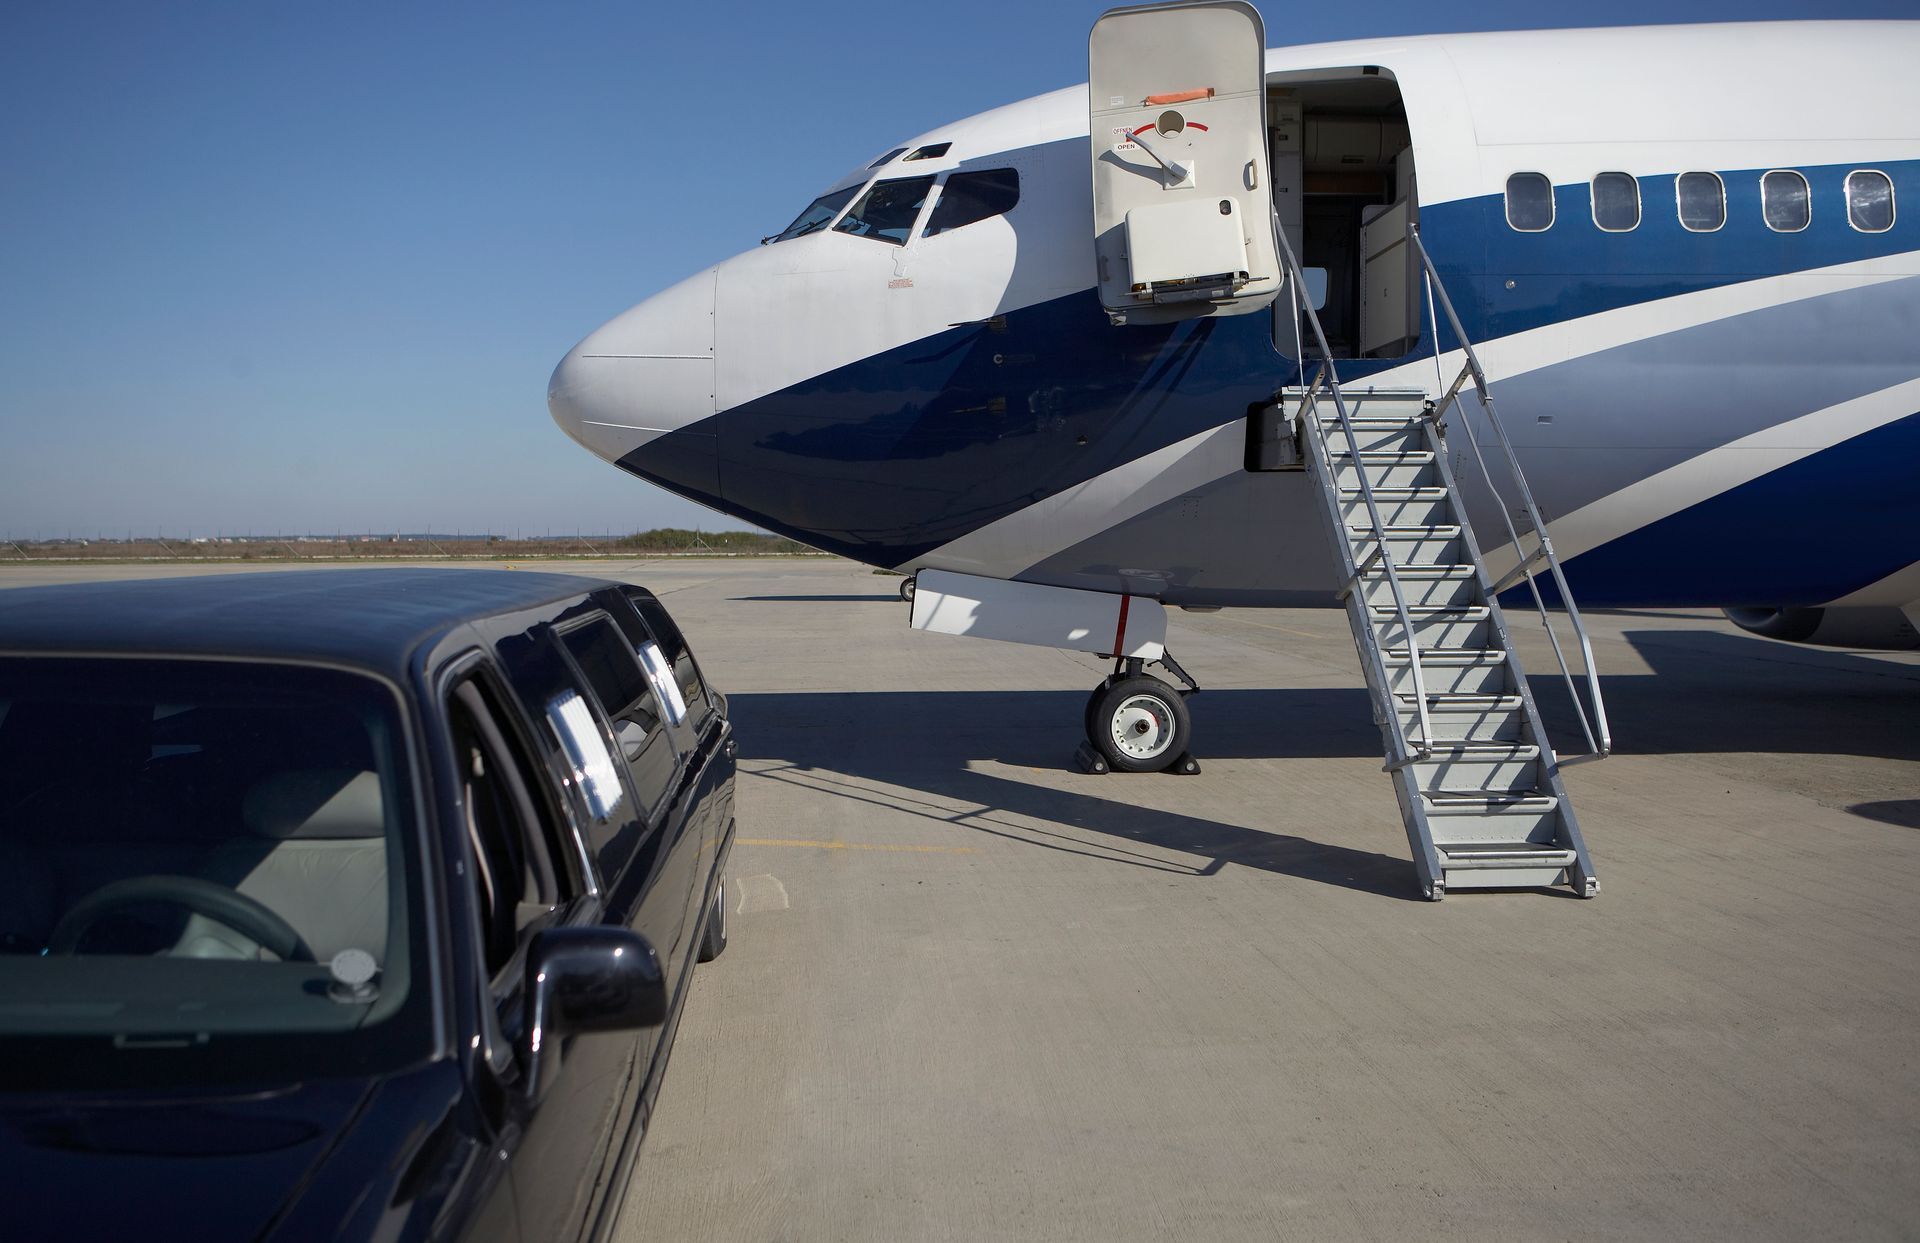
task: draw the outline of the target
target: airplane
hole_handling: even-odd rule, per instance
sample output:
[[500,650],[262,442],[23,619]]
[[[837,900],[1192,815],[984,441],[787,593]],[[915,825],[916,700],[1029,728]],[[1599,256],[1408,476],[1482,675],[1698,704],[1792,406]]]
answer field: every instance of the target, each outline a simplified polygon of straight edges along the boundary
[[[904,574],[915,627],[1088,651],[1117,661],[1087,706],[1088,737],[1113,765],[1143,772],[1191,761],[1184,692],[1144,672],[1155,661],[1192,686],[1164,646],[1166,608],[1347,606],[1381,714],[1390,770],[1431,758],[1446,662],[1415,650],[1438,570],[1405,526],[1442,486],[1479,589],[1449,598],[1482,609],[1539,591],[1543,606],[1715,606],[1744,629],[1790,641],[1899,649],[1920,645],[1920,150],[1920,22],[1804,21],[1415,36],[1267,49],[1258,12],[1238,0],[1188,0],[1109,11],[1092,28],[1088,84],[1038,95],[903,140],[829,184],[786,228],[614,317],[564,356],[549,382],[549,413],[574,441],[640,479],[811,546]],[[1360,441],[1376,449],[1436,459],[1410,477]],[[1404,629],[1365,633],[1368,608]]]

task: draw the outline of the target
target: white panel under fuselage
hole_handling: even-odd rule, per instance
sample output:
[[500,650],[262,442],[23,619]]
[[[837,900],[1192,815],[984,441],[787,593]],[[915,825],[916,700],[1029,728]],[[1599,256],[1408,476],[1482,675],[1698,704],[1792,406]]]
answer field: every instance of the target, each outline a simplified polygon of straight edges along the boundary
[[1157,660],[1164,650],[1167,620],[1163,606],[1151,599],[1007,581],[929,569],[917,575],[911,626],[929,632],[999,640],[1113,656]]

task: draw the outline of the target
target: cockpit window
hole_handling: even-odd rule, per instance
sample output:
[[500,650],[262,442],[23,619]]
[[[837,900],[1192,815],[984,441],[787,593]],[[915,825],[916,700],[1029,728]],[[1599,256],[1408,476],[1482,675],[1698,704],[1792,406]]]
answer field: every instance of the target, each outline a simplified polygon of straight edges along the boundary
[[994,169],[975,172],[956,173],[949,175],[923,234],[928,237],[1006,213],[1018,203],[1020,182],[1014,169]]
[[848,202],[860,187],[855,185],[820,196],[811,204],[786,228],[767,240],[772,243],[798,237],[824,229]]
[[904,245],[934,182],[934,176],[877,181],[835,227],[836,231]]
[[905,161],[913,161],[938,158],[947,154],[951,147],[951,142],[943,142],[922,146],[905,157]]
[[904,146],[893,148],[867,166],[869,170],[878,168],[888,163],[908,149]]

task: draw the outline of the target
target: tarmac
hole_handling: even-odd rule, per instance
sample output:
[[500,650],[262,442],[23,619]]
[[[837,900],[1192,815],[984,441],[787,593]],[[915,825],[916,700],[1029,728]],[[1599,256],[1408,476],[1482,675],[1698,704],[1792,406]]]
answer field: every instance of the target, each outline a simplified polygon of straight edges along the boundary
[[[1456,893],[1437,905],[1421,901],[1345,619],[1336,610],[1173,613],[1169,645],[1205,689],[1191,701],[1199,776],[1084,775],[1071,765],[1087,693],[1106,671],[1092,656],[910,632],[894,579],[839,560],[674,560],[530,565],[640,582],[661,593],[729,702],[741,747],[730,949],[698,972],[616,1237],[623,1240],[1915,1238],[1920,1223],[1920,654],[1823,650],[1758,639],[1703,611],[1590,614],[1618,754],[1564,771],[1602,886],[1592,902],[1558,892]],[[1545,639],[1516,612],[1515,636],[1561,752],[1581,749]],[[151,573],[156,567],[0,566],[0,584]]]

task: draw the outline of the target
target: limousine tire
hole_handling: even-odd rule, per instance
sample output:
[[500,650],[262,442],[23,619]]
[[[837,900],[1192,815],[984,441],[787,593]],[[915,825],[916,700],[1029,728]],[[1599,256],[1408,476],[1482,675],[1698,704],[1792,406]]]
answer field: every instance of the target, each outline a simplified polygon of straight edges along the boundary
[[727,895],[724,876],[717,885],[711,900],[696,960],[702,963],[716,960],[727,947]]

